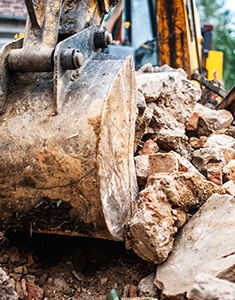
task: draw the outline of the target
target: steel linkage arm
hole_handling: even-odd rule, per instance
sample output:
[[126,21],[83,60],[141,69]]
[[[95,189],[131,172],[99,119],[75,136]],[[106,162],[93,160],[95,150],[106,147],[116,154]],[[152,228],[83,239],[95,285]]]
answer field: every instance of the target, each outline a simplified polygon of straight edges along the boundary
[[[0,74],[1,78],[0,95],[0,115],[3,110],[4,104],[6,102],[10,77],[10,72],[19,72],[23,73],[32,72],[54,72],[54,77],[55,102],[58,103],[60,99],[57,86],[60,84],[60,78],[67,78],[63,85],[68,84],[71,77],[71,71],[80,68],[85,58],[98,48],[107,47],[112,41],[110,34],[101,32],[100,26],[104,16],[117,2],[116,0],[99,0],[95,1],[87,0],[82,1],[58,0],[25,0],[28,13],[24,39],[19,41],[15,41],[5,46],[0,53]],[[85,43],[78,42],[78,33],[86,29],[94,27],[96,25],[96,30],[91,30],[87,36],[93,41]],[[78,49],[78,45],[85,48]],[[69,43],[65,42],[69,37]],[[57,46],[60,51],[56,51]],[[58,78],[58,68],[60,75]],[[87,35],[83,34],[84,38]]]

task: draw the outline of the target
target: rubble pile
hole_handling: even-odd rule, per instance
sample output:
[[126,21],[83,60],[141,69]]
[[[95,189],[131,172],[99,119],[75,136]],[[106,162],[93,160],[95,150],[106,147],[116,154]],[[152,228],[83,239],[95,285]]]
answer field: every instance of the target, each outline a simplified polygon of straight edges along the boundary
[[[171,299],[180,300],[187,299],[202,300],[206,299],[235,300],[235,181],[235,135],[234,116],[226,109],[216,110],[200,104],[201,92],[200,88],[187,78],[186,73],[181,69],[176,70],[166,66],[155,68],[148,64],[136,73],[138,93],[134,149],[134,159],[139,191],[138,202],[125,228],[125,248],[134,251],[148,266],[148,272],[140,263],[134,272],[120,256],[115,262],[118,271],[111,272],[114,267],[114,261],[107,263],[106,269],[98,271],[97,276],[89,281],[84,274],[85,249],[78,261],[81,265],[75,268],[70,260],[63,262],[62,268],[70,267],[67,279],[63,274],[52,279],[52,272],[43,271],[36,277],[37,263],[30,254],[25,260],[13,246],[6,252],[1,251],[0,267],[0,299],[73,299],[107,299],[101,295],[92,297],[92,289],[108,291],[109,281],[122,273],[122,278],[118,281],[117,290],[122,285],[120,292],[122,299]],[[63,291],[63,298],[53,298],[50,292],[43,290],[46,284],[54,291]],[[31,274],[29,270],[36,273]]]
[[[164,65],[155,72],[150,68],[144,68],[137,73],[137,83],[139,95],[141,102],[137,119],[138,145],[136,145],[135,161],[137,178],[140,189],[138,204],[126,227],[126,249],[131,249],[143,259],[158,265],[154,283],[160,291],[163,299],[183,299],[190,294],[190,299],[206,299],[204,295],[200,297],[200,292],[190,292],[195,278],[198,274],[203,273],[233,281],[235,273],[235,243],[234,234],[235,222],[234,218],[235,198],[235,138],[233,122],[233,116],[229,111],[212,109],[198,103],[200,96],[200,90],[193,82],[188,80],[183,70],[175,70]],[[148,121],[144,122],[148,114]],[[140,140],[140,131],[142,136]]]

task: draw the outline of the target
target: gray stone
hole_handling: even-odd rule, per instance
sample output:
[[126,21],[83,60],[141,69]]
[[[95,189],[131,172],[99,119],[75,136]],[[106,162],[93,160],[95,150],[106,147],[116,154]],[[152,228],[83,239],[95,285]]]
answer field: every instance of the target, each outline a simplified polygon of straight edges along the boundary
[[187,294],[187,295],[190,299],[197,300],[234,300],[235,298],[235,284],[230,282],[229,281],[216,278],[208,274],[199,274],[195,277],[195,281],[191,289]]
[[157,268],[155,283],[159,289],[161,289],[164,296],[174,299],[185,299],[185,293],[189,291],[194,281],[196,275],[200,273],[205,273],[228,280],[234,280],[235,272],[235,220],[234,216],[235,212],[235,199],[233,196],[213,194],[194,216],[189,221],[176,236],[174,249],[168,259]]
[[139,156],[135,156],[134,158],[136,170],[137,180],[139,185],[145,185],[148,177],[149,175],[149,156],[147,155],[137,155]]
[[[185,127],[192,115],[195,104],[200,99],[201,93],[201,89],[191,81],[187,79],[187,75],[182,69],[175,70],[166,65],[160,68],[158,73],[137,73],[137,83],[138,89],[144,96],[148,106],[153,112],[153,116],[151,121],[146,129],[147,138],[151,138],[158,142],[160,147],[164,150],[168,151],[173,150],[189,160],[192,158],[193,149],[188,142],[188,138],[185,134]],[[148,127],[152,127],[151,131]]]
[[233,118],[232,114],[228,111],[224,110],[214,110],[197,103],[195,106],[194,111],[198,113],[199,113],[198,132],[199,136],[204,135],[209,136],[209,135],[217,130],[228,127],[232,122]]
[[155,273],[151,273],[150,275],[144,278],[139,282],[138,287],[138,292],[139,296],[152,297],[156,297],[158,293],[158,290],[154,283],[155,275]]
[[145,100],[145,99],[142,93],[138,91],[137,98],[137,107],[140,109],[146,108],[147,106]]
[[225,134],[233,137],[234,139],[235,137],[235,126],[231,125],[227,128],[224,128],[220,130],[217,131],[218,134]]
[[9,278],[5,272],[1,267],[0,269],[0,299],[9,300],[17,300],[19,299],[17,294],[14,290]]
[[184,225],[189,217],[188,213],[194,212],[215,192],[222,193],[226,192],[221,188],[206,180],[204,180],[199,176],[188,173],[176,173],[172,174],[162,173],[148,177],[146,188],[140,192],[139,197],[138,205],[134,213],[128,222],[126,228],[126,248],[131,249],[144,260],[152,262],[156,264],[162,263],[166,259],[173,248],[174,237],[179,228]]
[[224,167],[226,164],[224,157],[223,152],[220,148],[214,148],[208,147],[206,148],[201,148],[197,150],[194,151],[192,162],[193,164],[198,170],[200,172],[205,176],[206,176],[207,172],[207,164],[210,163],[220,163],[221,167]]
[[73,270],[72,273],[77,280],[83,282],[85,280],[85,276],[82,274],[84,273],[78,272],[75,270]]
[[146,63],[148,64],[144,64],[138,71],[137,74],[140,73],[152,73],[154,72],[154,68],[151,63]]
[[176,130],[162,129],[161,129],[157,137],[157,143],[161,149],[165,150],[166,151],[170,151],[172,150],[176,152],[186,159],[190,161],[192,159],[194,150],[193,149],[190,145],[188,141],[188,137],[185,135],[183,131]]
[[[191,103],[195,104],[197,100],[199,100],[201,93],[200,88],[191,81],[186,78],[187,75],[181,71],[176,70],[175,72],[168,72],[150,73],[136,73],[137,84],[138,90],[143,93],[145,98],[146,102],[157,101],[157,103],[169,108],[171,106],[177,110],[183,116],[185,112],[180,112],[182,107],[187,104],[191,107]],[[189,108],[190,107],[185,107],[188,112]],[[181,117],[176,115],[175,115],[175,118]],[[188,113],[192,114],[192,110]]]

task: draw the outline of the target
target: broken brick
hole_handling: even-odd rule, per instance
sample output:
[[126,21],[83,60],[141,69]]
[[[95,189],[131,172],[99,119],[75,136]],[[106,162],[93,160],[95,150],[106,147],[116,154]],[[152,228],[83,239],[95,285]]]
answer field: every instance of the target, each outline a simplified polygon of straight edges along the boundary
[[173,173],[178,171],[178,160],[174,153],[167,153],[163,154],[157,153],[158,154],[153,154],[149,156],[149,175],[153,175],[157,173]]
[[151,140],[147,140],[144,144],[143,148],[138,152],[141,155],[148,155],[156,153],[159,149],[159,147],[156,142],[155,142],[150,139]]
[[129,294],[130,298],[132,298],[136,296],[137,290],[137,286],[131,284],[130,287]]
[[33,284],[27,283],[27,289],[28,291],[32,296],[35,300],[41,300],[43,299],[43,295],[44,293],[42,289],[38,286]]
[[186,130],[195,131],[197,129],[198,125],[199,118],[199,114],[198,112],[194,112],[186,126]]
[[207,166],[207,179],[215,184],[219,185],[220,187],[222,184],[222,169],[220,164],[218,163],[208,163]]

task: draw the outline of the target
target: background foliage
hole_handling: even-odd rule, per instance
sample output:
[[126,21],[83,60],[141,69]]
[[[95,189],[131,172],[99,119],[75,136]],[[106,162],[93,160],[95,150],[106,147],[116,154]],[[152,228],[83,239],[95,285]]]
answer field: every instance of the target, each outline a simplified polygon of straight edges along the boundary
[[196,0],[196,4],[199,11],[200,18],[201,20],[201,24],[206,24],[204,23],[212,24],[214,27],[213,35],[212,50],[216,50],[224,52],[224,66],[223,78],[225,89],[229,90],[235,83],[235,25],[232,21],[232,16],[230,11],[224,8],[224,1],[220,0]]

